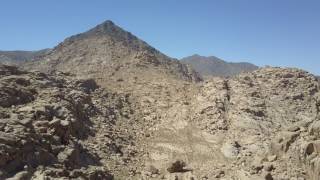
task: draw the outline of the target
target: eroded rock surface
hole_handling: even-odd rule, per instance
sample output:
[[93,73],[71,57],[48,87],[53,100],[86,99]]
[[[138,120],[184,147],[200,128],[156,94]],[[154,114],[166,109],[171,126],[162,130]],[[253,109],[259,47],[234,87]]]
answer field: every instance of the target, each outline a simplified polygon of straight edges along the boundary
[[0,164],[1,178],[17,177],[22,178],[30,178],[101,179],[124,178],[161,179],[291,179],[318,179],[319,175],[320,132],[319,117],[320,101],[319,84],[315,77],[303,71],[295,69],[265,68],[229,79],[215,78],[202,83],[178,83],[173,87],[171,83],[178,82],[167,79],[166,83],[155,84],[154,94],[146,94],[137,88],[131,93],[119,93],[96,84],[93,79],[85,80],[63,73],[46,74],[38,72],[25,72],[9,66],[1,66],[0,97],[0,138],[1,154]]
[[[101,161],[105,157],[100,157],[101,153],[97,153],[98,148],[89,144],[89,141],[98,143],[100,140],[91,140],[100,135],[104,135],[106,138],[104,151],[110,158],[112,154],[119,153],[120,149],[131,143],[126,134],[123,140],[119,139],[118,135],[113,131],[114,127],[114,122],[122,116],[123,105],[126,100],[120,95],[118,96],[102,90],[95,92],[97,87],[93,80],[71,80],[72,78],[62,73],[58,73],[50,75],[36,72],[31,73],[20,71],[13,67],[1,65],[0,74],[0,117],[0,179],[15,177],[16,179],[43,178],[49,177],[53,178],[78,179],[112,179],[107,167]],[[104,127],[100,132],[97,127],[104,123]],[[98,134],[102,131],[104,134]],[[102,103],[102,101],[110,103]]]
[[[220,78],[214,78],[198,85],[198,90],[186,95],[185,99],[189,99],[190,104],[176,104],[175,114],[163,123],[150,140],[149,157],[148,163],[153,164],[165,178],[192,179],[302,179],[318,179],[319,175],[318,151],[319,101],[319,84],[313,75],[297,69],[264,68],[251,73],[242,74],[236,77],[228,79]],[[170,162],[177,158],[181,159],[191,171],[181,173],[166,174],[165,169],[172,166]]]

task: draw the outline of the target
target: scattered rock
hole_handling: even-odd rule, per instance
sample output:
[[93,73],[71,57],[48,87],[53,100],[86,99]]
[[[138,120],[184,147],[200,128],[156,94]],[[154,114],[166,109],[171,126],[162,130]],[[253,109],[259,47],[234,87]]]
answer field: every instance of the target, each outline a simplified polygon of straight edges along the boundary
[[277,155],[269,155],[267,158],[267,159],[269,162],[273,162],[273,161],[277,160]]
[[222,146],[221,151],[224,155],[225,157],[230,158],[236,158],[240,151],[240,147],[242,147],[237,143],[239,142],[234,141],[232,142],[227,142]]
[[167,171],[171,173],[184,172],[187,170],[183,168],[187,167],[186,166],[186,163],[185,162],[181,160],[178,160],[174,162],[167,168]]
[[264,175],[264,179],[267,180],[273,180],[273,178],[271,174],[269,173],[268,173]]
[[215,176],[215,178],[220,178],[224,177],[225,173],[223,170],[220,170],[220,172],[219,170]]
[[273,169],[274,171],[274,168],[273,164],[269,163],[265,163],[264,166],[264,170],[268,172],[272,171]]

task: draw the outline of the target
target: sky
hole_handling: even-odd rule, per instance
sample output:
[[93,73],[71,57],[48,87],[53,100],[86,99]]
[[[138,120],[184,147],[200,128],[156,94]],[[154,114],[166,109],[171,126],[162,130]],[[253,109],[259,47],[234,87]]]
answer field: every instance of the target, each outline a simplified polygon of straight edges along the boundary
[[215,56],[228,61],[239,62],[244,61],[253,63],[260,66],[269,65],[273,66],[296,67],[304,69],[320,76],[320,0],[315,0],[0,0],[0,50],[37,50],[45,48],[52,48],[69,36],[85,31],[106,20],[111,20],[116,24],[137,36],[164,53],[175,58],[180,58],[196,54],[207,56]]

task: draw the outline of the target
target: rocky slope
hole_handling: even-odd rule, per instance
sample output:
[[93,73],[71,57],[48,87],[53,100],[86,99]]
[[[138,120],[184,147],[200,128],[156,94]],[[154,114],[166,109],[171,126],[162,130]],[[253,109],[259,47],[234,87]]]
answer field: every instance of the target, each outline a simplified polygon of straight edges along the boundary
[[241,73],[242,72],[251,72],[257,69],[258,69],[258,67],[252,64],[244,62],[239,63],[235,63],[227,62],[218,58],[213,56],[207,57],[202,56],[198,55],[194,55],[192,56],[186,57],[180,60],[182,62],[189,65],[193,68],[203,76],[205,77],[208,76],[220,76],[224,77],[237,75]]
[[139,179],[299,179],[309,179],[316,180],[319,176],[319,149],[320,91],[319,84],[315,77],[303,71],[295,69],[265,68],[229,79],[216,77],[200,84],[187,84],[175,94],[157,95],[166,97],[167,105],[157,106],[151,95],[140,99],[129,94],[116,93],[98,86],[94,80],[80,80],[75,76],[62,73],[56,73],[48,75],[37,72],[25,72],[9,66],[1,66],[0,104],[1,116],[0,141],[1,151],[0,178],[13,177],[19,179],[63,178],[68,179]]
[[[21,71],[14,67],[0,65],[0,135],[0,179],[10,178],[17,179],[113,179],[113,175],[109,173],[109,168],[115,173],[123,171],[130,172],[124,167],[118,167],[129,162],[134,163],[137,152],[135,143],[137,138],[143,136],[142,131],[145,125],[140,125],[139,117],[131,118],[134,111],[138,109],[128,94],[116,94],[98,87],[94,80],[78,80],[73,77],[63,73],[56,73],[49,75],[38,72],[29,72]],[[124,129],[130,129],[129,133]],[[140,127],[138,132],[136,126]]]
[[[319,120],[319,85],[313,76],[305,72],[293,69],[265,68],[249,74],[243,74],[239,76],[228,80],[222,79],[215,79],[207,83],[204,87],[202,93],[198,99],[202,100],[198,104],[201,108],[195,112],[195,121],[204,129],[211,134],[223,137],[220,142],[221,144],[217,148],[222,154],[225,159],[220,162],[228,162],[232,163],[225,172],[226,176],[241,177],[240,179],[258,179],[259,177],[268,179],[285,179],[296,178],[317,179],[319,176],[317,168],[317,154],[315,148],[311,153],[314,157],[310,158],[308,152],[308,146],[315,147],[316,139],[312,130]],[[209,98],[213,100],[208,101]]]
[[189,95],[189,103],[177,105],[175,111],[166,113],[175,113],[174,117],[163,123],[150,140],[149,159],[148,163],[157,168],[162,173],[170,172],[168,168],[175,166],[173,162],[183,162],[183,169],[178,168],[174,173],[163,175],[164,178],[193,179],[309,179],[315,180],[319,178],[318,130],[320,97],[319,84],[313,75],[297,69],[265,68],[254,72],[241,75],[230,79],[214,78],[200,85],[197,92]]
[[33,59],[38,58],[45,55],[46,53],[50,51],[50,49],[42,49],[44,50],[34,51],[0,51],[0,63],[10,65],[20,65],[27,61],[29,61]]
[[255,71],[228,78],[215,77],[202,81],[191,69],[164,55],[111,22],[108,21],[87,32],[71,37],[56,47],[46,56],[25,66],[33,72],[22,71],[10,66],[0,66],[0,178],[33,179],[170,179],[174,180],[211,179],[238,179],[242,180],[255,179],[305,179],[318,180],[320,170],[319,157],[320,84],[313,75],[299,69],[262,68]]

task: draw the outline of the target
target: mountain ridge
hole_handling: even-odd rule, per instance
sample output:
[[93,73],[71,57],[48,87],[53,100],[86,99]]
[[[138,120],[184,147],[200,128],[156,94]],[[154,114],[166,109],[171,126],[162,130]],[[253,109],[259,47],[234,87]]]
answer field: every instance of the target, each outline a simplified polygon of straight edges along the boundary
[[41,56],[43,56],[51,50],[49,49],[41,49],[43,50],[31,51],[16,50],[14,51],[0,51],[0,62],[4,64],[11,65],[18,65],[22,64],[27,61],[29,61],[35,58],[37,58]]
[[255,65],[247,62],[227,62],[221,59],[214,56],[209,56],[207,57],[196,54],[191,56],[190,56],[180,59],[180,61],[191,66],[192,67],[203,76],[233,76],[238,74],[242,72],[250,72],[259,68]]

